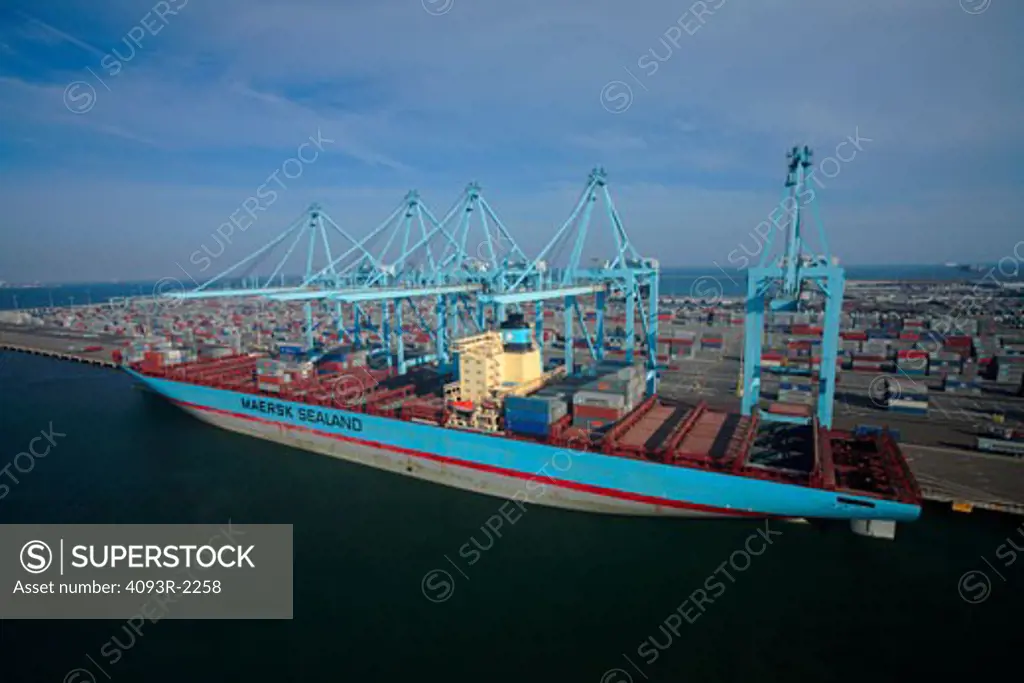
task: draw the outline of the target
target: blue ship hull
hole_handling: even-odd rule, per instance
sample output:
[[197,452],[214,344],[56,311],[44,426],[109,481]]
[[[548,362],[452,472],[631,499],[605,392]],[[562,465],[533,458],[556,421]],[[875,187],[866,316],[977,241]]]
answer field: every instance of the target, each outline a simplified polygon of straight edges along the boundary
[[453,487],[527,503],[610,514],[695,517],[756,517],[913,521],[921,515],[918,505],[671,465],[641,461],[535,443],[287,401],[148,376],[127,369],[139,382],[202,420],[230,430]]

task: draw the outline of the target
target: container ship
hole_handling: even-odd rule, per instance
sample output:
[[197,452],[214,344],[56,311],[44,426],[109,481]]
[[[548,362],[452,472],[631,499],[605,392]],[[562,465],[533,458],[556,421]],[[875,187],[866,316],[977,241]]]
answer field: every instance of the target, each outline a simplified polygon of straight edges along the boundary
[[122,366],[141,384],[207,423],[232,431],[447,486],[527,503],[594,513],[675,517],[851,520],[854,529],[912,521],[920,515],[920,492],[896,442],[887,434],[864,435],[824,428],[812,419],[809,424],[786,424],[714,409],[703,402],[688,405],[653,394],[645,369],[627,362],[596,361],[584,368],[544,365],[537,337],[521,314],[512,314],[498,328],[453,340],[449,362],[427,361],[400,374],[366,349],[353,348],[314,360],[291,355],[238,353],[228,357],[182,361],[179,351],[155,351]]

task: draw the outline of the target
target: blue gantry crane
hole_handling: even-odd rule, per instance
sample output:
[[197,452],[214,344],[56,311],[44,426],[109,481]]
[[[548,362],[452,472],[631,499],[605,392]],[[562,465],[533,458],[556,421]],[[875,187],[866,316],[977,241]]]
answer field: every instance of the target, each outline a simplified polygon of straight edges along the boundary
[[[599,167],[591,171],[587,184],[569,217],[538,255],[511,279],[505,293],[484,298],[489,301],[505,304],[536,301],[536,332],[539,342],[543,324],[542,301],[561,298],[564,308],[565,364],[570,373],[574,370],[575,321],[593,358],[598,361],[605,360],[605,310],[609,296],[622,296],[625,303],[625,361],[633,364],[635,356],[635,319],[638,307],[646,343],[647,392],[655,393],[657,378],[655,349],[657,337],[659,264],[656,260],[641,257],[630,240],[607,186],[607,172]],[[584,253],[590,234],[594,207],[602,203],[609,225],[615,254],[597,267],[584,267]],[[545,272],[567,245],[571,249],[564,264],[547,276],[552,288],[540,288],[525,292],[518,291],[532,278]],[[595,295],[595,329],[592,335],[587,328],[583,312],[579,306],[579,296]]]
[[[312,204],[280,234],[265,245],[207,280],[192,291],[176,293],[172,296],[184,299],[265,296],[302,290],[359,286],[359,274],[341,272],[336,269],[328,235],[338,235],[358,246],[358,242],[332,219],[318,204]],[[305,256],[301,258],[304,275],[300,285],[286,285],[286,268],[293,263],[294,254],[301,255],[305,246]],[[306,301],[304,335],[307,348],[313,348],[314,327],[311,302]],[[264,263],[273,262],[271,255],[283,244],[289,245],[268,275],[259,275],[258,270]],[[238,281],[244,282],[244,287],[214,287]],[[318,271],[314,265],[319,259],[326,260],[327,265]]]
[[[479,183],[471,182],[440,220],[432,213],[415,190],[410,191],[388,217],[364,237],[357,240],[315,203],[276,238],[191,291],[174,295],[183,298],[262,296],[274,301],[301,303],[305,309],[306,348],[314,348],[313,303],[335,304],[338,336],[358,347],[364,345],[363,329],[372,325],[362,306],[379,303],[381,347],[389,366],[402,373],[415,364],[431,361],[444,365],[451,361],[450,344],[464,332],[479,332],[504,321],[506,308],[529,302],[535,303],[535,334],[539,345],[543,346],[543,301],[560,300],[564,307],[565,362],[571,372],[575,368],[574,350],[577,333],[581,333],[594,360],[605,360],[605,309],[610,297],[622,297],[625,305],[625,361],[633,364],[636,352],[635,320],[638,312],[647,348],[648,392],[656,391],[658,261],[641,257],[629,238],[609,192],[605,169],[595,168],[571,214],[535,259],[528,256],[483,196]],[[604,236],[615,245],[610,257],[589,267],[584,263],[589,238],[601,232],[591,226],[596,206],[601,203],[611,229]],[[421,330],[431,330],[435,351],[407,359],[402,321],[414,317]],[[303,273],[298,284],[287,286],[285,266],[306,245]],[[252,275],[281,244],[288,247],[268,276]],[[578,302],[583,296],[594,296],[596,307],[593,334]],[[348,249],[333,249],[327,235],[344,238]],[[343,317],[343,304],[348,305],[352,318],[350,328]],[[322,253],[327,265],[315,269],[315,254]],[[434,300],[433,309],[423,308],[424,300]],[[557,272],[549,267],[549,261],[559,261]],[[242,279],[243,287],[229,286]]]
[[[512,271],[509,264],[526,262],[526,255],[482,195],[479,184],[472,182],[440,221],[423,202],[417,190],[410,191],[389,218],[320,271],[307,277],[297,290],[267,293],[271,299],[285,301],[329,300],[338,304],[339,334],[362,347],[363,304],[380,304],[381,344],[388,366],[403,374],[411,365],[435,360],[444,365],[450,361],[450,341],[460,335],[460,324],[466,329],[479,332],[486,328],[485,305],[475,294],[504,290]],[[417,356],[414,363],[406,360],[403,319],[412,314],[422,329],[431,329],[435,352]],[[332,274],[348,284],[353,273],[358,274],[356,288],[320,287]],[[347,331],[341,317],[341,302],[352,306],[353,327]],[[430,325],[421,305],[424,299],[434,299],[434,323]]]
[[[824,317],[819,370],[811,379],[817,383],[814,416],[808,417],[761,411],[760,416],[762,420],[809,424],[815,417],[821,426],[831,428],[833,418],[837,357],[845,278],[844,270],[830,256],[824,229],[818,210],[815,191],[807,185],[807,170],[811,165],[812,151],[806,146],[793,148],[788,156],[788,169],[782,206],[786,217],[785,244],[780,255],[773,252],[774,231],[768,233],[758,266],[748,269],[744,352],[742,414],[751,415],[759,406],[762,373],[761,364],[766,309],[790,311],[822,302]],[[803,215],[808,208],[817,223],[821,253],[811,253],[803,228]]]

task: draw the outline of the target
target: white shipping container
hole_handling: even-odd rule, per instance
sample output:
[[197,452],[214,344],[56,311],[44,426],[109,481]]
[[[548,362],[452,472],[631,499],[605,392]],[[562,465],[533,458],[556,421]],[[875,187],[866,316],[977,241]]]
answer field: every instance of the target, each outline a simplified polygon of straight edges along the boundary
[[930,407],[927,401],[922,402],[920,401],[898,400],[890,400],[886,403],[889,407],[906,408],[921,410],[926,410]]
[[606,407],[620,408],[624,408],[626,404],[626,398],[623,394],[588,391],[579,391],[574,394],[573,401],[574,405],[580,405]]

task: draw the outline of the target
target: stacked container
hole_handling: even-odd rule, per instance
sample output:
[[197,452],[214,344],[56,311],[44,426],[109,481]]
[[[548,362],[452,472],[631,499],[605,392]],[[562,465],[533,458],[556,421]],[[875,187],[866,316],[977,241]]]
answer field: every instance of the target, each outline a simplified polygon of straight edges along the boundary
[[280,393],[282,386],[285,382],[286,378],[285,370],[287,365],[280,360],[266,359],[261,359],[256,362],[257,387],[259,390],[273,393]]
[[862,342],[862,350],[866,355],[877,356],[887,359],[890,355],[890,340],[877,338]]
[[863,371],[878,372],[882,371],[887,358],[882,355],[878,355],[867,353],[859,353],[853,355],[852,369],[856,371]]
[[1004,353],[996,356],[994,360],[995,364],[995,380],[1000,383],[1008,383],[1017,385],[1021,384],[1024,373],[1024,356],[1018,355],[1008,355]]
[[977,319],[973,318],[966,319],[960,320],[956,323],[958,327],[965,335],[969,335],[973,336],[978,334],[979,328],[979,323]]
[[862,349],[860,340],[848,338],[841,338],[839,342],[839,351],[844,352],[848,355],[861,351]]
[[981,385],[974,381],[969,382],[960,376],[954,375],[946,375],[943,379],[943,391],[950,393],[956,393],[979,394],[982,392]]
[[547,436],[552,424],[567,414],[568,406],[565,396],[546,396],[534,395],[523,397],[508,397],[505,401],[505,426],[507,431],[516,433],[542,437]]
[[723,340],[722,335],[704,335],[701,339],[701,346],[702,350],[721,350],[723,347]]
[[217,344],[202,344],[198,350],[198,356],[202,359],[214,359],[221,358],[235,354],[235,349],[229,346],[225,346]]
[[808,405],[813,405],[814,402],[811,384],[803,382],[784,381],[780,383],[778,394],[778,401],[782,403]]
[[288,356],[294,358],[298,358],[302,357],[306,350],[305,346],[302,342],[288,341],[278,344],[278,353],[283,356]]
[[969,336],[951,336],[946,339],[944,347],[944,351],[950,353],[954,353],[958,355],[963,359],[971,357],[973,349],[973,338]]
[[928,355],[925,351],[919,350],[901,350],[897,352],[896,361],[896,368],[902,374],[913,376],[925,376],[928,372]]
[[963,370],[963,357],[958,353],[946,351],[935,351],[930,354],[928,366],[929,368],[929,373],[935,375],[941,373],[959,375]]
[[600,392],[589,390],[580,390],[573,396],[573,426],[583,429],[588,432],[599,432],[609,427],[622,417],[626,411],[626,396],[610,392]]
[[573,425],[589,432],[597,432],[609,427],[642,401],[644,389],[643,377],[635,366],[628,366],[605,374],[593,381],[586,383],[577,390],[573,396]]
[[921,385],[905,387],[891,381],[887,387],[886,396],[887,409],[891,412],[924,416],[928,415],[928,395],[927,388]]

